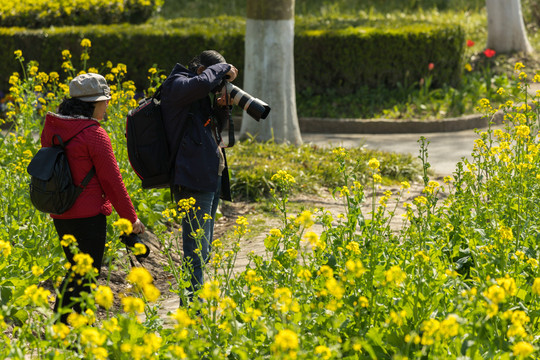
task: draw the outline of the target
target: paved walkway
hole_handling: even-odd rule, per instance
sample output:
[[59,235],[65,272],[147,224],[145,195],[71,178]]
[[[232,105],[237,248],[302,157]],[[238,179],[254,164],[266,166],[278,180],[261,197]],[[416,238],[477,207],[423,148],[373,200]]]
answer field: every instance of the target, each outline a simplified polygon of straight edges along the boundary
[[[451,119],[441,122],[409,122],[405,124],[393,121],[401,126],[393,128],[386,128],[390,122],[375,123],[375,127],[381,128],[383,124],[389,133],[371,134],[362,134],[351,132],[346,134],[320,133],[302,133],[303,143],[312,143],[321,146],[334,146],[353,147],[364,146],[369,149],[408,154],[419,156],[420,145],[418,141],[423,135],[428,141],[428,160],[435,173],[440,176],[451,175],[455,170],[456,164],[464,158],[471,158],[474,142],[479,137],[474,129],[487,129],[487,120],[477,116],[468,116],[461,118]],[[529,90],[530,95],[535,97],[540,89],[540,83],[532,83]],[[366,129],[365,124],[356,125],[362,129]],[[500,124],[502,118],[496,118],[495,122]],[[436,132],[428,132],[435,128],[441,128]],[[414,130],[414,133],[407,133],[405,129]],[[327,129],[337,128],[335,126],[327,125]],[[494,127],[502,127],[502,125],[494,125]],[[423,133],[422,129],[427,129]],[[397,133],[392,133],[393,129]],[[452,130],[459,129],[459,131]]]
[[474,130],[463,130],[455,132],[449,132],[402,134],[312,134],[302,134],[304,143],[312,143],[321,146],[334,146],[353,147],[364,146],[369,149],[401,153],[406,154],[410,154],[416,157],[419,155],[420,146],[419,139],[423,136],[429,142],[428,147],[428,160],[432,168],[436,174],[441,176],[450,175],[454,172],[457,163],[465,157],[469,159],[473,149],[474,141],[478,136]]

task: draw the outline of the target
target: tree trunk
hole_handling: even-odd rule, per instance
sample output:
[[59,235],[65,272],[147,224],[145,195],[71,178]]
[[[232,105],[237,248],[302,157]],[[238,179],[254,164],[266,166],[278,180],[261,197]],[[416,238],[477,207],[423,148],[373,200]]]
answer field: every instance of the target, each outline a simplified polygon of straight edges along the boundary
[[498,53],[503,53],[520,52],[531,53],[533,50],[528,40],[522,13],[520,0],[486,0],[488,24],[488,38],[487,47],[494,50]]
[[270,106],[271,110],[268,117],[257,122],[244,111],[240,135],[241,140],[253,136],[259,141],[273,140],[279,143],[285,143],[302,144],[296,108],[294,65],[294,0],[247,0],[247,7],[244,80],[243,88],[247,93],[264,101]]

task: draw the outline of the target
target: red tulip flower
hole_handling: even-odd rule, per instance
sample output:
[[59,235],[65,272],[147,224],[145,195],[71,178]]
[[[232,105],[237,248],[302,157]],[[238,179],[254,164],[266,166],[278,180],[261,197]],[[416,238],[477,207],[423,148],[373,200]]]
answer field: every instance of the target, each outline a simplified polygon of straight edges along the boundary
[[469,39],[468,41],[467,39],[467,44],[466,42],[467,47],[470,47],[474,46],[475,42]]
[[429,71],[433,70],[435,66],[434,63],[429,63],[428,65],[428,69]]
[[493,57],[496,53],[496,51],[489,48],[484,51],[484,55],[488,58],[489,58]]

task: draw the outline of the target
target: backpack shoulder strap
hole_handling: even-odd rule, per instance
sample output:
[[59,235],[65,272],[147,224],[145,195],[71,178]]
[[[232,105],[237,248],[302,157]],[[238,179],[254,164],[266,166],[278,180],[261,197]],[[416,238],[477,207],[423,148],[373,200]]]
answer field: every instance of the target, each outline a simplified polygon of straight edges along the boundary
[[[95,174],[96,171],[94,165],[89,172],[87,174],[81,183],[81,184],[77,186],[77,194],[80,194],[88,184],[92,178]],[[86,129],[93,126],[97,126],[97,124],[90,124],[79,131],[65,142],[63,142],[61,137],[57,134],[56,133],[53,137],[53,146],[54,144],[54,139],[55,137],[59,140],[59,145],[63,148],[74,138]]]
[[96,171],[94,165],[89,172],[87,174],[81,183],[78,187],[83,189],[87,186],[91,179],[95,174]]

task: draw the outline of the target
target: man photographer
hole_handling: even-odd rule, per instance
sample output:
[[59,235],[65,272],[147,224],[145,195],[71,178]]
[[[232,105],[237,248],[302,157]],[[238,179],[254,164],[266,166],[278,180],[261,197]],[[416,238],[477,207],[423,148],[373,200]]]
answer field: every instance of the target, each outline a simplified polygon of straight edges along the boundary
[[[193,298],[193,294],[203,283],[203,267],[208,260],[210,244],[213,240],[214,219],[220,197],[226,200],[231,200],[230,189],[225,152],[219,145],[221,141],[220,134],[230,112],[230,101],[220,94],[224,81],[232,82],[239,72],[233,65],[227,64],[223,56],[215,50],[206,50],[191,60],[187,68],[177,63],[162,86],[161,93],[162,113],[171,153],[176,153],[174,168],[174,183],[173,194],[176,202],[185,199],[195,198],[195,204],[182,221],[182,229],[184,260],[190,265],[192,273],[189,300]],[[199,229],[205,230],[202,237]],[[212,219],[206,219],[205,215],[209,215]]]

